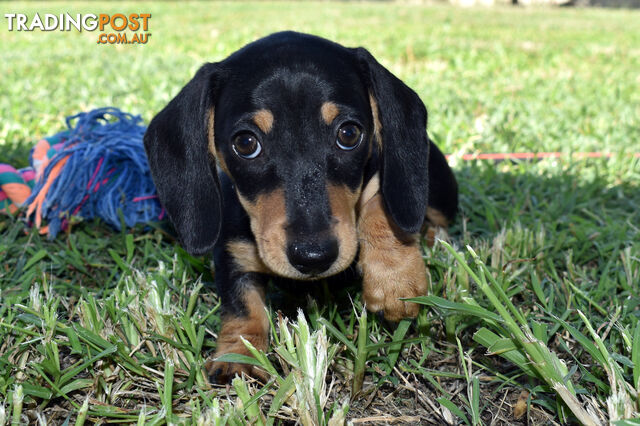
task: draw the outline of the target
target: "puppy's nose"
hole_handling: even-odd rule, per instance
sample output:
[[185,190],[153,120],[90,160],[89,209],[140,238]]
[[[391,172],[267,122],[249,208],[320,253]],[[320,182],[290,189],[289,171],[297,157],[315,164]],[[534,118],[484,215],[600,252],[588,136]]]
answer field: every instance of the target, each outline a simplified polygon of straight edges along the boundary
[[288,245],[287,253],[290,263],[298,270],[304,274],[316,275],[328,270],[336,259],[338,255],[339,250],[337,241],[332,238],[328,238],[317,241],[312,240],[306,241],[294,241]]

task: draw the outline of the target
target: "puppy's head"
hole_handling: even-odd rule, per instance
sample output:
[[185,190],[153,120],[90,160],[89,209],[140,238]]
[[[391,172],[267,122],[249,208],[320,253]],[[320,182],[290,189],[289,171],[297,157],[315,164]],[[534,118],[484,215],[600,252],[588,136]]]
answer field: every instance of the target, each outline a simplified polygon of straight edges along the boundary
[[350,49],[314,36],[288,32],[272,35],[250,44],[219,63],[205,65],[178,95],[152,120],[145,136],[145,144],[153,177],[160,197],[186,249],[198,255],[211,249],[217,238],[222,221],[216,164],[231,178],[240,201],[248,214],[261,260],[275,274],[297,279],[312,279],[336,274],[351,264],[358,248],[356,225],[358,205],[381,189],[388,213],[401,230],[411,233],[418,232],[423,220],[427,201],[427,169],[429,144],[426,134],[426,109],[416,94],[384,68],[364,49]]

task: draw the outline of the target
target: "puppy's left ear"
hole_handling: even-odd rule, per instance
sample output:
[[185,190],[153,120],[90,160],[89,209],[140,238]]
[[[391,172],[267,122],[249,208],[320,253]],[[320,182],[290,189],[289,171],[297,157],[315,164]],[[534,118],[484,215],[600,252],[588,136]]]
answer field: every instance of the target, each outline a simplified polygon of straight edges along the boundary
[[381,189],[387,210],[396,224],[404,231],[410,233],[418,232],[424,220],[428,201],[428,167],[430,143],[426,133],[427,117],[426,108],[416,93],[386,69],[364,48],[356,48],[355,52],[367,87],[372,98],[372,113],[377,114],[380,125],[380,138],[382,162],[381,167]]

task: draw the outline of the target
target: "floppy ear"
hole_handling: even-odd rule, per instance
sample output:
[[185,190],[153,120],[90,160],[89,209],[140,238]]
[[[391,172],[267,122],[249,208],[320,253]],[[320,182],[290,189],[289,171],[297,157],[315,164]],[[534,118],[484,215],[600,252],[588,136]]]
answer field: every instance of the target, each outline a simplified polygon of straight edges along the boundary
[[426,213],[428,198],[428,164],[430,143],[426,134],[427,114],[426,108],[416,93],[376,61],[374,57],[364,48],[357,48],[356,53],[370,93],[373,113],[377,113],[380,126],[381,162],[381,189],[387,210],[396,224],[405,232],[414,233],[419,231]]
[[219,234],[221,218],[221,204],[219,186],[213,153],[209,152],[209,138],[214,136],[208,129],[213,125],[214,92],[219,69],[216,64],[205,64],[198,71],[194,77],[163,110],[153,118],[144,136],[144,143],[152,176],[157,188],[159,198],[175,228],[183,246],[190,253],[196,255],[203,254],[211,250]]

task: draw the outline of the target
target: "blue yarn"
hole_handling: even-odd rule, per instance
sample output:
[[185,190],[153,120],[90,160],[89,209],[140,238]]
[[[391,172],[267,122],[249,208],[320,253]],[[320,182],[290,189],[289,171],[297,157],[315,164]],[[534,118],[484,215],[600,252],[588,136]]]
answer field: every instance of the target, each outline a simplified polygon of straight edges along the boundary
[[[122,212],[126,226],[131,227],[138,223],[146,223],[160,219],[162,208],[157,198],[142,141],[145,129],[140,116],[125,113],[116,108],[106,107],[68,117],[66,121],[68,130],[60,133],[66,139],[62,147],[50,161],[46,168],[42,179],[38,181],[27,203],[31,203],[43,186],[52,168],[62,159],[69,156],[60,173],[49,189],[42,208],[42,218],[48,220],[50,238],[54,237],[62,228],[71,215],[79,216],[85,219],[100,218],[117,230],[121,230],[121,221],[118,211]],[[153,197],[141,200],[135,200],[140,197]],[[75,127],[71,123],[77,119]]]

